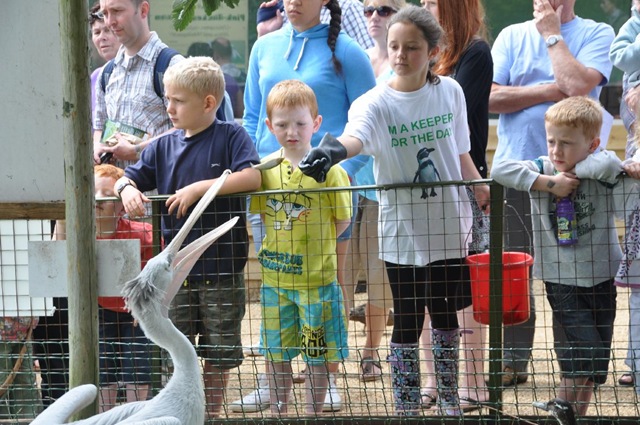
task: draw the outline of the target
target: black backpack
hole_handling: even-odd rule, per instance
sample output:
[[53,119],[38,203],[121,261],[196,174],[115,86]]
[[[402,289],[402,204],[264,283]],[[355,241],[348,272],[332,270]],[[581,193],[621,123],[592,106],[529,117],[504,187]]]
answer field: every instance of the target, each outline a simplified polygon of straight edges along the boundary
[[[179,54],[179,52],[169,47],[165,47],[159,53],[154,66],[154,77],[153,79],[154,91],[159,98],[164,102],[164,90],[163,79],[164,73],[168,67],[173,57]],[[110,77],[115,65],[114,59],[110,59],[104,67],[102,72],[100,84],[102,91],[105,92]],[[225,103],[224,97],[220,106],[217,111],[216,116],[217,120],[225,121],[224,109]]]

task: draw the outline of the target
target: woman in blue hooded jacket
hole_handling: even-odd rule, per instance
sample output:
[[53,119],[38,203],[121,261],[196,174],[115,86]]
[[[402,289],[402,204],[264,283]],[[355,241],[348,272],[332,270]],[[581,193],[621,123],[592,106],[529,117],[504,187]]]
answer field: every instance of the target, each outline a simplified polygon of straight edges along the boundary
[[[358,44],[341,30],[341,11],[337,0],[285,0],[284,5],[289,21],[281,29],[259,38],[254,45],[251,52],[244,96],[245,108],[243,124],[254,142],[261,158],[276,151],[280,146],[264,124],[266,113],[266,97],[273,86],[279,82],[288,79],[297,79],[303,81],[313,89],[318,100],[319,112],[323,117],[321,129],[313,136],[312,145],[316,147],[324,133],[341,134],[347,121],[347,113],[352,102],[361,95],[375,86],[375,77],[367,55]],[[331,12],[331,21],[328,25],[320,22],[321,7],[327,7]]]

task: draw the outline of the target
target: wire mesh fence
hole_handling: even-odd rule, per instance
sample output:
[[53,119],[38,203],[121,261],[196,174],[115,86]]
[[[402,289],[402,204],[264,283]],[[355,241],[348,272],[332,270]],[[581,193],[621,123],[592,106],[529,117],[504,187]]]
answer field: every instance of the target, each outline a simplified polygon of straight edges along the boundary
[[[345,254],[340,276],[341,295],[330,295],[320,312],[308,313],[309,299],[288,298],[269,305],[262,285],[265,267],[278,276],[293,270],[295,289],[317,290],[308,277],[314,269],[294,269],[304,260],[324,271],[337,261],[335,243],[325,244],[331,222],[314,222],[312,205],[330,209],[338,190],[272,191],[252,195],[266,199],[247,222],[249,240],[242,239],[243,230],[220,243],[232,248],[204,254],[220,269],[239,273],[240,279],[230,275],[210,276],[206,265],[198,264],[181,290],[170,316],[179,329],[191,336],[201,361],[209,418],[232,423],[309,420],[317,422],[386,423],[391,417],[406,422],[448,420],[441,408],[431,345],[428,314],[422,332],[417,329],[423,322],[411,310],[395,311],[387,271],[378,256],[404,261],[419,238],[431,237],[422,258],[441,259],[446,248],[469,247],[472,211],[462,207],[463,218],[447,215],[445,187],[466,194],[464,184],[355,188],[352,193],[377,192],[377,201],[353,195],[355,220],[350,248],[337,252]],[[593,370],[579,370],[596,359],[605,364],[604,381],[596,385],[585,416],[627,424],[640,416],[634,384],[634,355],[630,350],[630,289],[618,288],[610,318],[597,327],[601,336],[610,332],[610,363],[607,351],[564,344],[560,352],[554,346],[559,326],[549,302],[547,285],[538,278],[527,279],[504,272],[512,265],[527,273],[529,266],[501,254],[516,236],[533,236],[541,230],[503,226],[504,216],[512,213],[508,193],[506,205],[501,186],[493,184],[490,220],[482,222],[489,242],[485,247],[472,246],[472,253],[487,253],[481,259],[483,269],[449,278],[459,289],[446,295],[456,307],[460,335],[458,393],[466,422],[504,421],[511,423],[544,423],[548,414],[534,407],[533,402],[545,402],[559,396],[570,369],[579,377],[596,375]],[[2,285],[2,316],[0,330],[0,419],[8,423],[26,423],[69,389],[69,359],[68,308],[65,297],[43,298],[29,292],[28,241],[50,240],[56,229],[50,220],[15,220],[0,221],[0,281]],[[117,404],[154,397],[171,376],[171,362],[166,353],[147,340],[122,306],[100,299],[100,408],[105,411]],[[419,346],[421,403],[416,418],[398,418],[388,355],[394,329],[407,324],[406,315],[416,316],[414,332],[422,333]],[[594,275],[603,263],[619,264],[619,258],[611,258],[611,248],[604,241],[592,241],[590,258],[578,257],[561,265],[577,275]],[[158,238],[150,243],[144,232],[160,231],[161,220],[171,224],[171,217],[161,217],[159,205],[165,198],[154,198],[154,214],[140,232],[116,236],[143,240],[141,259],[149,259],[149,243],[159,252]],[[269,379],[269,362],[279,363],[291,357],[291,392],[269,391],[270,384],[282,385],[283,380]],[[309,401],[318,390],[310,384],[309,370],[320,373],[329,382],[320,413],[310,413]],[[314,343],[322,347],[328,340],[334,345],[322,355],[348,349],[348,355],[329,370],[311,354]],[[267,236],[290,234],[273,244],[257,247],[259,215],[271,214]],[[590,210],[603,199],[581,199],[580,205],[593,206],[579,211],[580,236],[594,230]],[[632,212],[627,210],[608,222],[626,247],[624,219]],[[429,197],[433,191],[444,199],[436,209],[423,210],[424,202],[412,205],[411,198]],[[378,223],[378,208],[401,208],[397,219]],[[335,334],[318,336],[312,329],[319,313]],[[529,317],[528,327],[500,324],[509,308],[519,322]],[[265,332],[286,337],[281,346],[263,347]],[[344,302],[343,318],[326,306],[337,299]],[[535,265],[536,273],[560,267],[549,260]],[[580,352],[561,368],[557,353]],[[502,363],[513,352],[525,353],[519,363]],[[425,310],[427,302],[424,296],[414,298],[415,311]],[[588,298],[589,302],[614,297],[612,290]],[[328,271],[320,280],[325,286],[338,278]],[[407,240],[384,240],[388,232],[403,235]],[[215,397],[224,378],[228,382],[221,400]],[[550,251],[575,249],[558,245],[543,247]],[[345,335],[336,330],[335,321],[345,323]],[[288,405],[286,416],[277,414],[284,400]],[[172,237],[170,229],[159,233],[165,242]],[[524,221],[535,217],[536,212],[518,217]],[[265,324],[263,314],[272,319],[275,310],[277,319]],[[231,215],[246,215],[246,209],[240,208]],[[556,217],[536,217],[553,224]],[[524,291],[507,292],[524,283]],[[309,251],[323,260],[306,258]],[[571,286],[571,279],[555,282]],[[294,308],[286,310],[281,306],[294,303]],[[532,344],[521,341],[531,334]],[[116,201],[99,199],[98,205]],[[283,375],[290,370],[274,367]]]

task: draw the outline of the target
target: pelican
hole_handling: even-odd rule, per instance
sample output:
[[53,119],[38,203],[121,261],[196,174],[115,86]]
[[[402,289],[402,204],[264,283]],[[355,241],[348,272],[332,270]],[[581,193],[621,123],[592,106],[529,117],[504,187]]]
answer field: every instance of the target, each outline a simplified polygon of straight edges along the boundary
[[[197,260],[211,244],[236,224],[238,216],[199,238],[180,250],[181,246],[192,227],[215,197],[231,171],[227,170],[208,190],[198,203],[184,225],[169,245],[159,254],[151,259],[137,277],[125,284],[122,292],[127,301],[127,305],[149,339],[167,351],[173,360],[174,372],[167,384],[153,399],[125,404],[89,418],[71,423],[87,425],[204,425],[205,407],[204,390],[196,351],[187,337],[176,328],[168,317],[169,306],[184,280]],[[31,425],[47,425],[64,424],[72,415],[93,402],[98,392],[94,385],[89,384],[73,388],[38,416]]]

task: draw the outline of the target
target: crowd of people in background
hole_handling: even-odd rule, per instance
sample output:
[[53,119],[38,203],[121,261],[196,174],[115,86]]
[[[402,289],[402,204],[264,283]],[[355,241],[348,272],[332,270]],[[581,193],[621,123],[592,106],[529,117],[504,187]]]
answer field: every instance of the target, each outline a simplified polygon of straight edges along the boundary
[[[486,328],[473,318],[467,256],[489,249],[489,190],[486,184],[336,193],[306,197],[303,189],[479,180],[492,176],[506,187],[504,250],[530,253],[536,260],[531,278],[542,279],[553,314],[554,346],[562,377],[556,396],[579,416],[586,415],[594,389],[607,379],[617,286],[631,287],[628,373],[619,378],[620,385],[640,384],[640,280],[634,272],[639,253],[640,199],[633,178],[640,178],[635,119],[640,102],[640,0],[630,0],[630,15],[604,0],[600,4],[613,22],[624,22],[617,35],[609,24],[577,17],[574,0],[532,0],[533,19],[504,28],[490,45],[482,0],[421,0],[420,6],[397,0],[274,0],[261,4],[257,18],[258,39],[251,49],[246,74],[233,62],[231,41],[224,37],[191,45],[186,59],[166,45],[148,26],[148,0],[101,0],[92,7],[89,19],[93,45],[107,64],[91,73],[96,197],[119,197],[108,211],[97,205],[98,239],[140,238],[143,260],[149,259],[148,190],[170,196],[161,208],[163,242],[170,242],[199,198],[227,167],[232,171],[220,194],[292,188],[296,194],[224,198],[211,204],[191,240],[243,210],[247,212],[230,233],[210,247],[183,285],[170,311],[174,324],[193,341],[199,334],[208,418],[222,416],[230,370],[242,364],[242,323],[245,313],[244,269],[249,255],[248,225],[262,272],[260,340],[257,349],[268,360],[255,389],[228,405],[232,412],[270,411],[274,416],[290,414],[292,383],[306,382],[305,414],[340,411],[344,404],[336,381],[341,361],[357,355],[361,382],[382,380],[388,367],[395,415],[415,416],[427,411],[459,417],[490,402],[485,378]],[[147,399],[150,381],[150,344],[121,301],[100,299],[101,411],[116,404],[118,381],[125,384],[127,402]],[[42,394],[45,408],[68,389],[66,301],[59,298],[55,317],[5,320],[0,340],[35,340],[35,356],[43,372]],[[537,324],[533,289],[528,321],[504,329],[502,386],[515,386],[528,381]],[[626,163],[599,147],[608,131],[598,99],[615,66],[624,72],[620,114],[629,133]],[[557,214],[557,199],[568,197],[585,213],[577,219],[590,222],[573,247],[558,247],[555,224],[543,219]],[[347,325],[360,269],[367,283],[365,345],[354,352],[348,345]],[[491,171],[486,159],[490,113],[498,114],[498,142]],[[627,220],[626,250],[621,250],[610,210]],[[411,124],[427,117],[439,117],[438,136],[429,140],[423,128]],[[284,204],[301,208],[313,221],[294,220]],[[0,397],[35,398],[25,389],[10,389]],[[393,327],[388,348],[380,347],[391,311]],[[594,247],[606,245],[609,254],[601,263],[592,258]],[[300,355],[306,366],[294,375],[291,361]],[[64,239],[64,222],[55,223],[55,239]],[[576,261],[590,262],[589,272],[578,273]],[[397,143],[397,132],[407,140],[424,140],[419,143]],[[22,417],[36,416],[41,406],[36,405]],[[619,193],[628,194],[626,203],[616,202]],[[26,361],[24,376],[34,376]]]

